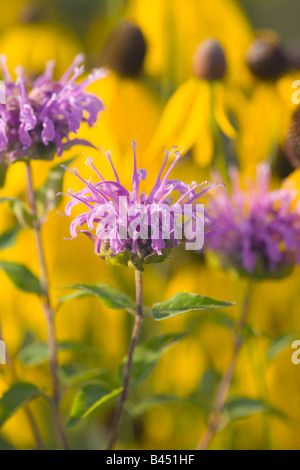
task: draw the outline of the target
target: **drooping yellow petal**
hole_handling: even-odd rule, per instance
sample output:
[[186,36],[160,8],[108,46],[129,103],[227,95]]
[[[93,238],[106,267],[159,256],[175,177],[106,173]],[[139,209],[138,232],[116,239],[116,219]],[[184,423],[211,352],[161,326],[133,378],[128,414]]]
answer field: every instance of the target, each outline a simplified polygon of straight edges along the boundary
[[223,83],[215,83],[213,88],[213,92],[214,112],[215,118],[218,125],[225,135],[231,139],[236,138],[237,132],[229,120],[225,108],[225,89]]
[[183,146],[187,152],[193,143],[191,137],[195,134],[195,128],[199,127],[199,115],[201,117],[201,104],[202,96],[200,92],[200,81],[194,78],[187,81],[175,92],[166,105],[156,132],[146,152],[147,161],[156,159],[159,154],[166,149],[177,146],[181,149]]
[[209,124],[209,117],[206,111],[207,116],[207,120],[203,121],[203,126],[201,134],[197,140],[193,148],[193,157],[197,164],[202,167],[208,167],[212,162],[214,151],[214,144],[212,135],[211,130]]
[[187,119],[183,123],[182,127],[176,138],[176,145],[178,145],[179,149],[183,148],[187,151],[194,145],[197,140],[202,138],[202,137],[205,132],[211,133],[208,127],[211,110],[210,89],[208,82],[201,80],[198,84],[197,92],[193,101],[191,109]]
[[286,108],[283,101],[280,97],[276,88],[272,84],[264,83],[258,83],[255,90],[244,111],[243,120],[238,138],[237,147],[242,170],[248,171],[252,174],[257,164],[258,163],[268,158],[272,158],[273,154],[282,138],[283,121]]

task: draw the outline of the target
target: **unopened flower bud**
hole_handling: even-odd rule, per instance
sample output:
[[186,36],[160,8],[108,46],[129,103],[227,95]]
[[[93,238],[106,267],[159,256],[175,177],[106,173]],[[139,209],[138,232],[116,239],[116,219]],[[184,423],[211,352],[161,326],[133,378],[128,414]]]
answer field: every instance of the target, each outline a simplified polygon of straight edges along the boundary
[[212,81],[216,80],[220,80],[224,77],[227,67],[226,58],[223,47],[221,45],[218,41],[212,38],[209,38],[200,43],[194,55],[193,62],[193,72],[196,77],[200,79],[204,79]]
[[291,122],[288,129],[285,145],[285,152],[291,163],[295,168],[300,167],[300,108],[298,108],[293,114]]
[[251,44],[246,53],[246,62],[252,74],[262,80],[270,80],[279,78],[284,73],[285,73],[288,67],[287,59],[284,48],[281,45],[275,36],[270,34],[265,37],[256,38]]
[[145,39],[143,34],[139,27],[132,22],[127,20],[120,22],[110,35],[103,49],[100,59],[101,65],[111,68],[121,75],[128,76],[138,76],[142,69],[147,47]]

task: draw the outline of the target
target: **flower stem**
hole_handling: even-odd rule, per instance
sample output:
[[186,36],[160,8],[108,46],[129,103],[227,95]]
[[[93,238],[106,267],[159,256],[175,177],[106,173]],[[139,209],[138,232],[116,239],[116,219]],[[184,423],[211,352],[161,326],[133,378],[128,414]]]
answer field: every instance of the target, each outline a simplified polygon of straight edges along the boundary
[[119,426],[124,406],[128,395],[131,369],[135,347],[138,339],[142,323],[143,317],[143,304],[142,281],[142,273],[139,271],[135,271],[136,300],[137,312],[132,332],[131,337],[128,353],[128,357],[124,372],[123,387],[122,393],[115,413],[111,429],[111,436],[108,443],[107,450],[111,450],[113,448],[116,441]]
[[60,387],[58,375],[57,347],[55,335],[54,316],[55,313],[52,307],[50,298],[48,276],[44,251],[41,236],[41,224],[37,217],[37,210],[34,190],[33,185],[31,167],[28,160],[26,163],[26,183],[27,197],[31,212],[35,216],[36,220],[33,227],[37,251],[40,270],[40,279],[44,294],[42,301],[42,308],[46,319],[48,343],[50,358],[50,370],[52,381],[52,406],[56,430],[60,445],[63,450],[68,450],[69,446],[64,431],[60,414]]
[[197,447],[197,450],[206,450],[213,437],[219,430],[222,423],[222,414],[228,395],[235,369],[235,367],[240,350],[243,343],[243,331],[246,324],[252,287],[250,280],[248,282],[242,308],[240,319],[236,327],[234,342],[234,347],[233,356],[229,366],[222,378],[217,392],[213,406],[213,410],[208,419],[208,427],[201,439]]

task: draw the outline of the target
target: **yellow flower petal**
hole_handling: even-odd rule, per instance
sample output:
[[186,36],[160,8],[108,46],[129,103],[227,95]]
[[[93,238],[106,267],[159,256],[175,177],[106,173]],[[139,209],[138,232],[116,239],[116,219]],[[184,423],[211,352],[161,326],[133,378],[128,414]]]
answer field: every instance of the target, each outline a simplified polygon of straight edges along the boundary
[[236,130],[230,122],[226,114],[225,107],[225,91],[223,83],[215,83],[213,89],[214,111],[216,121],[220,128],[229,138],[234,139],[237,135]]

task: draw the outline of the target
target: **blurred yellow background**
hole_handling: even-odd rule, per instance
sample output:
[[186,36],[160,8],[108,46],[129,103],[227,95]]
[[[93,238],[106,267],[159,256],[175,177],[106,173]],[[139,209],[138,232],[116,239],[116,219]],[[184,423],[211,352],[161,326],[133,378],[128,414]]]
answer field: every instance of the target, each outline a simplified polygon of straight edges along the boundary
[[[159,141],[156,132],[168,99],[191,78],[193,56],[197,46],[204,39],[214,37],[220,41],[227,57],[228,69],[223,82],[222,111],[239,131],[224,140],[230,159],[238,160],[243,176],[253,175],[256,164],[277,152],[284,140],[294,106],[291,100],[292,81],[300,77],[300,72],[292,72],[268,83],[253,77],[246,66],[245,55],[258,27],[279,28],[287,10],[285,1],[276,1],[275,13],[269,18],[273,3],[267,0],[244,2],[247,15],[235,0],[54,0],[50,1],[0,0],[0,53],[7,55],[10,71],[21,63],[31,76],[41,73],[47,60],[55,59],[57,77],[61,76],[78,52],[85,51],[87,70],[103,63],[103,52],[109,33],[125,18],[136,23],[144,34],[147,50],[141,74],[125,75],[113,70],[105,79],[91,85],[89,89],[104,100],[106,109],[93,129],[82,127],[80,135],[106,150],[111,150],[116,167],[124,182],[130,182],[132,167],[131,142],[136,139],[139,167],[148,169],[151,183],[164,159],[161,147],[176,145],[177,132],[172,133],[173,122],[180,128],[185,124],[184,98],[166,118],[164,130],[170,137]],[[211,443],[211,449],[300,449],[300,367],[291,362],[291,339],[272,358],[267,353],[274,340],[287,335],[300,339],[300,269],[296,267],[292,274],[280,281],[263,281],[255,285],[249,318],[249,335],[239,357],[230,395],[264,400],[285,414],[284,418],[264,412],[229,422]],[[133,392],[132,400],[136,402],[153,394],[176,395],[184,400],[151,407],[133,420],[128,410],[124,419],[119,445],[126,449],[194,449],[205,428],[205,411],[191,399],[202,386],[207,389],[207,399],[212,401],[215,390],[215,381],[226,370],[232,355],[232,331],[219,318],[198,312],[154,324],[149,320],[145,321],[141,340],[169,332],[189,332],[184,339],[165,352],[150,378]],[[77,362],[87,367],[103,367],[115,373],[126,352],[133,321],[126,312],[110,310],[93,297],[63,303],[56,315],[57,340],[85,342],[98,351],[99,355],[59,352],[60,365]],[[126,268],[107,265],[95,256],[91,242],[84,235],[68,242],[69,220],[52,211],[42,231],[54,301],[65,294],[58,287],[78,283],[106,282],[122,289],[134,298],[133,273]],[[210,263],[205,257],[177,248],[165,263],[147,267],[144,274],[145,305],[166,299],[179,291],[188,291],[237,303],[225,313],[233,319],[238,319],[243,282]],[[47,364],[25,368],[18,356],[19,349],[30,336],[46,342],[46,329],[39,303],[35,296],[18,291],[0,270],[0,318],[3,337],[19,378],[49,390],[50,382]],[[198,133],[174,174],[188,183],[210,177],[213,135],[204,117]],[[68,432],[72,447],[83,449],[104,448],[113,406],[109,403],[86,421]],[[20,409],[0,430],[0,448],[34,448],[34,441],[24,411]],[[1,251],[0,258],[25,264],[38,275],[38,264],[33,235],[28,228],[18,232],[16,246]],[[25,198],[25,165],[21,161],[10,167],[0,195]],[[83,177],[89,177],[83,153],[94,158],[103,175],[111,172],[100,151],[78,147],[65,153],[62,161],[73,156]],[[51,420],[47,406],[39,399],[30,406],[44,440],[54,447]],[[33,162],[34,185],[37,189],[45,180],[50,168],[60,163],[57,157],[53,162]],[[5,204],[0,204],[0,236],[17,222]],[[278,159],[274,165],[274,188],[292,170],[287,161]],[[0,395],[7,390],[13,378],[8,365],[0,365]],[[65,394],[61,408],[66,416],[78,387],[73,385]],[[296,43],[298,30],[290,31],[284,21],[281,33],[285,40]],[[81,186],[71,174],[66,173],[64,189],[80,190]],[[299,7],[297,0],[288,2],[290,9]],[[207,110],[199,110],[199,121]],[[63,212],[65,199],[57,210]]]

